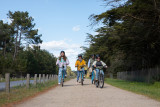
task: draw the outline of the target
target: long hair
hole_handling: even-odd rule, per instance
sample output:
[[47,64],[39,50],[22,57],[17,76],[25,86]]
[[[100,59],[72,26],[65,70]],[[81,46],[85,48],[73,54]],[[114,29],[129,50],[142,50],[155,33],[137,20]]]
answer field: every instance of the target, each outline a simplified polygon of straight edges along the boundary
[[[60,54],[62,53],[64,53],[63,59],[64,59],[65,62],[67,58],[65,55],[65,52],[63,51],[61,51]],[[61,60],[61,57],[63,56],[60,55],[59,60]]]

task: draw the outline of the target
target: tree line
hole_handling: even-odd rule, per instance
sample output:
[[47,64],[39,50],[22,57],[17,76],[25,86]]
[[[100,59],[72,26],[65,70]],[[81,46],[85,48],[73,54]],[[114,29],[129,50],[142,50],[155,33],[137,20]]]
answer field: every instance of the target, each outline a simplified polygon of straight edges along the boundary
[[86,41],[88,44],[89,42],[89,47],[81,47],[85,50],[84,55],[85,59],[89,59],[91,54],[100,54],[102,60],[106,62],[108,66],[109,66],[108,71],[114,73],[122,71],[131,71],[152,68],[160,65],[160,9],[160,1],[158,0],[104,0],[104,3],[111,8],[102,13],[97,15],[93,14],[88,18],[91,20],[91,26],[93,27],[100,23],[104,25],[94,31],[98,33],[96,35],[88,34]]
[[7,72],[11,73],[12,76],[17,76],[21,75],[22,76],[27,74],[25,73],[29,73],[32,75],[36,73],[38,74],[41,73],[46,74],[57,73],[57,69],[55,64],[56,62],[56,57],[47,51],[45,50],[40,49],[39,43],[40,45],[42,42],[41,38],[43,34],[38,34],[38,29],[35,29],[34,17],[30,16],[28,12],[18,11],[13,12],[9,11],[7,15],[7,16],[11,21],[11,23],[4,23],[3,20],[0,20],[0,74],[4,75]]

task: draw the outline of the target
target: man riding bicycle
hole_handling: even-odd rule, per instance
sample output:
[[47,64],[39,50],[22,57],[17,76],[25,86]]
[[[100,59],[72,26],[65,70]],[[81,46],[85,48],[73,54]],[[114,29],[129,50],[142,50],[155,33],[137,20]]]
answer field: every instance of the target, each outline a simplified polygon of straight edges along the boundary
[[82,81],[83,79],[84,67],[86,64],[84,60],[84,58],[83,60],[81,53],[80,55],[79,53],[78,58],[75,64],[75,67],[77,67],[77,83],[78,83],[80,75],[81,72],[82,74]]
[[98,80],[99,72],[104,76],[103,68],[107,68],[106,64],[102,61],[101,60],[99,55],[96,55],[96,61],[94,61],[93,66],[95,67],[96,71],[96,82]]

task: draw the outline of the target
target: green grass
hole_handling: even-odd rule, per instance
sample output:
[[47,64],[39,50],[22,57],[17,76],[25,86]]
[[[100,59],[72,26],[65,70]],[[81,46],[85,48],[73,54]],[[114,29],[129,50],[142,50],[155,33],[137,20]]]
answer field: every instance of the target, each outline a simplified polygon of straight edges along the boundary
[[[26,86],[17,86],[11,89],[11,92],[8,94],[4,92],[0,92],[0,106],[8,104],[13,102],[17,102],[23,100],[25,98],[30,97],[28,96],[33,96],[39,92],[41,92],[50,88],[56,85],[57,85],[58,81],[57,83],[57,79],[56,81],[51,81],[44,83],[46,84],[40,83],[42,84],[37,84],[37,86],[32,85],[31,84],[29,89],[26,89]],[[71,78],[66,78],[65,81],[67,81],[73,78],[75,77],[73,77]]]
[[144,95],[157,100],[160,101],[160,82],[156,82],[153,84],[146,83],[140,82],[134,82],[121,80],[113,79],[107,79],[109,78],[105,79],[105,82],[116,87],[130,91],[135,92],[135,93]]

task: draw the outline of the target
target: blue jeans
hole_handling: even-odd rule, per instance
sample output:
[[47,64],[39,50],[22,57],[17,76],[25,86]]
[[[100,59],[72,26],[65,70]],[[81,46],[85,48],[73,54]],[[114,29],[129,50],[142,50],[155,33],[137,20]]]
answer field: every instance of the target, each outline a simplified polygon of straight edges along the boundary
[[95,77],[95,74],[93,70],[92,73],[91,80],[93,81]]
[[79,80],[79,76],[81,79],[80,75],[81,76],[80,74],[82,73],[82,78],[83,80],[83,77],[84,69],[81,70],[83,71],[77,71],[77,82]]
[[99,72],[103,75],[104,75],[104,74],[103,70],[96,69],[96,80],[98,80],[99,74],[98,76]]
[[66,70],[66,66],[65,68],[59,68],[58,79],[58,83],[61,83],[62,75],[62,71],[63,73],[63,78],[64,80]]

